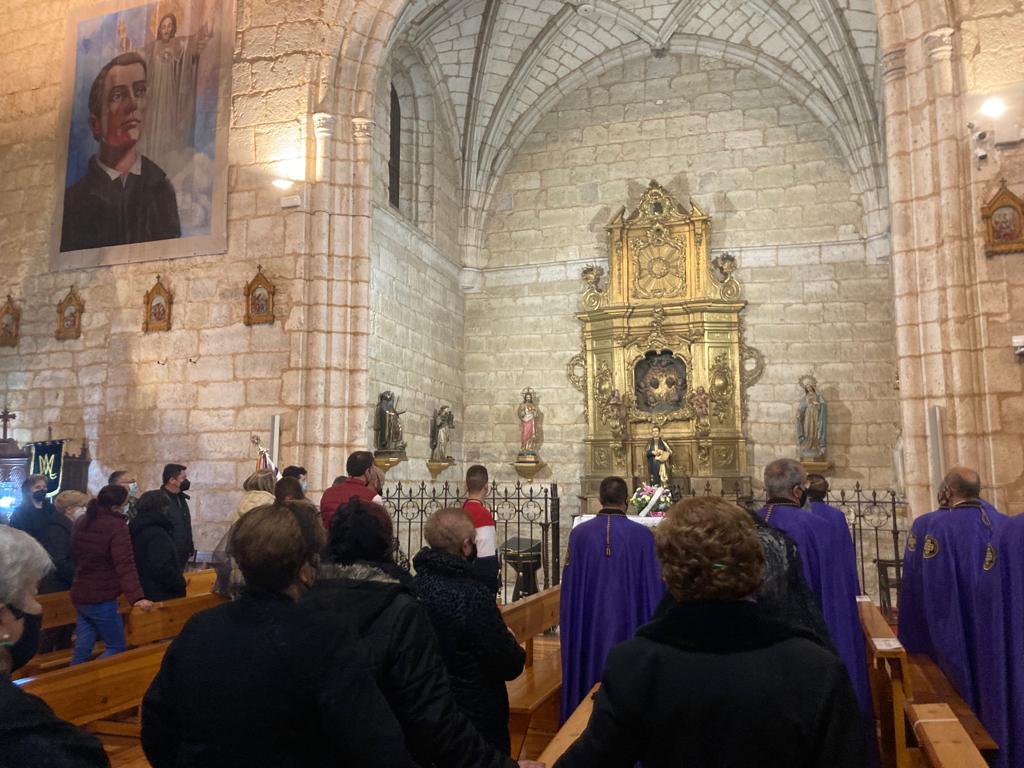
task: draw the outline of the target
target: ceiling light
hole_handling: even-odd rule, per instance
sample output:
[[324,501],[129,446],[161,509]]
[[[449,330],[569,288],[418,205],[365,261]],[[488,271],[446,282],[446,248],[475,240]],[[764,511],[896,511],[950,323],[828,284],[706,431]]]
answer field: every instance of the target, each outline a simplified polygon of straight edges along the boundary
[[981,113],[986,116],[992,118],[997,118],[1003,115],[1007,110],[1006,104],[1001,98],[993,97],[985,100],[980,109]]
[[294,182],[292,180],[281,178],[279,178],[272,181],[273,186],[281,190],[285,191],[290,189],[294,186]]

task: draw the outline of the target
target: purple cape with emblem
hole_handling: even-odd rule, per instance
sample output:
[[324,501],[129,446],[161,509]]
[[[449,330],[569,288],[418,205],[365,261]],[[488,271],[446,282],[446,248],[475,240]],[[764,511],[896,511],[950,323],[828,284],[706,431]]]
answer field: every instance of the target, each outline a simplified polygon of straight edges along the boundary
[[992,761],[993,768],[1021,768],[1024,764],[1024,623],[1024,515],[1003,520],[994,534],[978,579],[975,617],[977,630],[975,650],[979,700],[978,714],[982,722],[1000,747]]
[[977,713],[979,707],[979,688],[991,684],[990,680],[982,679],[977,650],[979,633],[989,631],[979,625],[976,604],[978,584],[992,537],[1007,519],[989,504],[979,500],[959,503],[956,507],[939,509],[915,521],[912,531],[914,551],[910,552],[910,540],[904,569],[899,608],[900,639],[910,653],[926,653],[933,659],[968,705]]
[[654,536],[649,529],[621,514],[602,514],[575,527],[569,537],[566,564],[562,575],[560,605],[560,637],[563,679],[561,706],[561,721],[567,719],[602,675],[608,653],[614,645],[632,638],[637,628],[650,620],[665,591],[655,551]]
[[815,594],[834,645],[848,672],[863,713],[867,714],[872,711],[868,685],[863,633],[860,624],[856,598],[860,591],[854,548],[844,514],[839,510],[819,502],[808,511],[791,503],[771,503],[756,513],[767,523],[787,533],[797,544],[808,585]]

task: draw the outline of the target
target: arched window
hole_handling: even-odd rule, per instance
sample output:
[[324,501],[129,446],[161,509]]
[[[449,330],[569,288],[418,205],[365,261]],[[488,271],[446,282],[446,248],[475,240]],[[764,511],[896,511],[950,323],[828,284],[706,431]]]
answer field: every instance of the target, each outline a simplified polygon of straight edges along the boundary
[[394,209],[399,209],[401,198],[400,189],[401,167],[401,144],[402,128],[401,107],[397,91],[392,83],[390,90],[391,107],[390,112],[390,147],[388,164],[389,182],[389,203]]

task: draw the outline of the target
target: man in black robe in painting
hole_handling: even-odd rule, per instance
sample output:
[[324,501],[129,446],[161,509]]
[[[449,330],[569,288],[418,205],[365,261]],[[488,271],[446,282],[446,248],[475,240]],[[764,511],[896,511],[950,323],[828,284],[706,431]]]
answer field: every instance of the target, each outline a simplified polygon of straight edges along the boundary
[[181,228],[175,191],[163,170],[139,152],[137,147],[143,126],[147,92],[147,64],[139,54],[131,52],[116,56],[102,68],[94,81],[89,93],[89,126],[99,145],[98,152],[89,160],[87,174],[65,190],[61,244],[61,252],[181,237]]

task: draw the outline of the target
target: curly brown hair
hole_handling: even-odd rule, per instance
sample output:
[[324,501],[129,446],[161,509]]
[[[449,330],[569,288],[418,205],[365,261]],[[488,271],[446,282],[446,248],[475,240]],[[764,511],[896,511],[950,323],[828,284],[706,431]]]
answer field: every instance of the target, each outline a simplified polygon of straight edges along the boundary
[[754,591],[761,582],[764,565],[764,556],[757,530],[751,515],[739,507],[718,497],[697,497],[679,501],[671,507],[655,531],[656,549],[662,569],[662,575],[672,595],[679,601],[740,599]]

